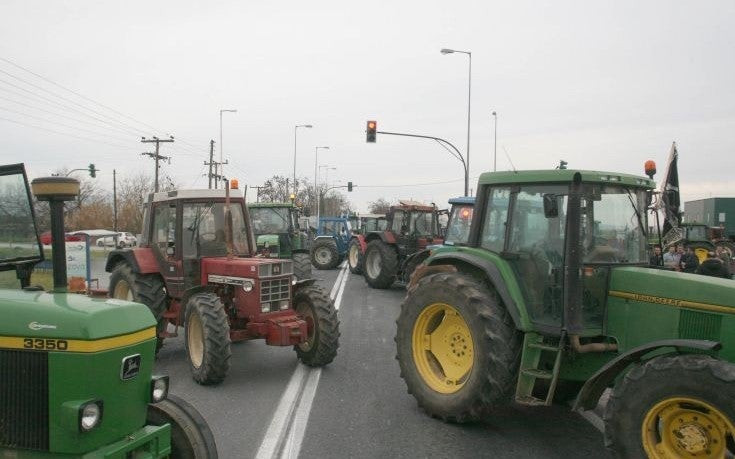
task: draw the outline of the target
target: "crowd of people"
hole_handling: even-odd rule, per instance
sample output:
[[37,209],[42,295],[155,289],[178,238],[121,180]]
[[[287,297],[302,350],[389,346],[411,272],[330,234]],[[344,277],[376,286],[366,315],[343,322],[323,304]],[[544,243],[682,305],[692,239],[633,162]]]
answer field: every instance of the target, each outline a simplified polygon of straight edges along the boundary
[[730,279],[733,277],[730,269],[732,260],[727,250],[720,246],[716,247],[716,251],[709,251],[706,259],[701,262],[694,251],[694,247],[690,245],[677,244],[669,246],[667,251],[662,254],[662,250],[660,246],[656,245],[650,258],[650,265],[682,272],[699,274]]

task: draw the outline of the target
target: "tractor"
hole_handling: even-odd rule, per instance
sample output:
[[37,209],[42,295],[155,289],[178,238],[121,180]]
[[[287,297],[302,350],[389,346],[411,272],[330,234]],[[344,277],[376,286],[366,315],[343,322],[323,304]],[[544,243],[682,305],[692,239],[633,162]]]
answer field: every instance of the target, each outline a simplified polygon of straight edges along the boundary
[[708,226],[695,223],[680,223],[679,226],[672,227],[663,237],[663,248],[665,249],[672,245],[684,244],[692,247],[694,252],[701,263],[706,260],[709,252],[714,252],[716,248],[715,244],[709,238]]
[[3,218],[0,224],[0,268],[4,287],[22,287],[0,289],[0,414],[0,458],[102,458],[157,458],[178,457],[205,459],[217,457],[216,445],[211,431],[198,411],[187,402],[168,393],[169,381],[167,376],[153,374],[156,339],[154,318],[144,305],[127,301],[83,296],[67,292],[63,219],[64,201],[74,199],[79,192],[79,181],[65,177],[49,177],[32,180],[32,191],[40,201],[50,201],[52,221],[53,290],[30,284],[34,266],[45,258],[37,233],[30,192],[23,164],[0,166],[0,200],[3,204]]
[[300,361],[308,366],[321,366],[333,361],[338,349],[339,324],[333,302],[322,288],[314,284],[314,279],[295,279],[292,260],[267,258],[257,254],[250,216],[243,196],[230,198],[230,186],[217,190],[182,190],[150,194],[146,202],[141,240],[138,247],[110,252],[105,269],[111,273],[109,291],[113,298],[134,300],[146,304],[158,320],[157,334],[160,346],[166,337],[175,336],[180,326],[184,325],[186,350],[193,379],[203,385],[220,383],[229,369],[232,342],[263,338],[269,346],[293,346]]
[[258,253],[268,257],[293,260],[293,266],[294,276],[298,279],[311,279],[312,273],[309,252],[309,238],[306,232],[301,229],[299,223],[299,209],[292,204],[288,203],[250,203],[248,206],[252,221],[253,231],[255,235]]
[[350,271],[354,274],[362,274],[363,270],[364,256],[364,250],[366,246],[365,237],[368,233],[378,231],[385,231],[387,222],[386,218],[384,214],[367,214],[359,216],[359,227],[353,229],[353,233],[347,251],[347,258]]
[[621,458],[732,457],[735,446],[735,285],[728,280],[648,267],[646,221],[654,184],[653,179],[620,173],[559,169],[538,171],[491,172],[480,175],[475,212],[467,242],[435,248],[420,271],[413,275],[397,321],[396,346],[401,376],[418,403],[429,415],[451,422],[462,422],[491,417],[498,406],[512,402],[541,406],[574,398],[574,410],[593,410],[605,389],[612,388],[604,413],[605,444]]
[[335,268],[346,256],[352,232],[352,228],[348,217],[320,217],[316,238],[313,240],[311,255],[311,262],[317,269],[326,270]]
[[475,197],[461,197],[453,198],[448,201],[451,206],[446,230],[444,236],[444,244],[452,245],[457,244],[466,243],[469,236],[469,232],[472,220],[475,200]]
[[364,255],[364,278],[370,287],[382,289],[389,288],[396,280],[407,283],[413,271],[421,260],[411,256],[423,250],[429,245],[442,243],[438,222],[438,211],[434,205],[429,206],[410,201],[401,201],[399,204],[391,207],[386,217],[386,229],[382,231],[372,231],[357,237]]

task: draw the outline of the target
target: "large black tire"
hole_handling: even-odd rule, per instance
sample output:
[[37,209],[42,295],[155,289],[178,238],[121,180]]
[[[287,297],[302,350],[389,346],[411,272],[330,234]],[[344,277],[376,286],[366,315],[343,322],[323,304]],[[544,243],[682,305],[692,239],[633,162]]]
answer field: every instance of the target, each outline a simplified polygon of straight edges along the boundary
[[294,253],[292,257],[293,263],[293,273],[297,279],[301,280],[308,279],[312,279],[312,266],[309,254],[305,253]]
[[218,453],[213,434],[207,423],[200,413],[191,405],[179,397],[169,394],[167,399],[155,404],[149,404],[148,407],[146,423],[150,425],[162,425],[167,423],[171,425],[171,458],[180,459],[218,459]]
[[[415,289],[411,289],[404,300],[397,322],[396,346],[401,375],[406,383],[409,393],[415,397],[420,407],[429,414],[450,422],[464,422],[479,419],[489,414],[493,407],[511,402],[518,376],[522,336],[516,329],[509,313],[499,301],[496,294],[484,284],[468,275],[457,273],[438,273],[421,278]],[[443,335],[437,341],[437,351],[443,353],[438,359],[432,350],[434,334]],[[414,344],[418,342],[422,348],[414,350]]]
[[309,366],[322,366],[328,364],[336,357],[339,344],[339,322],[334,304],[325,291],[316,285],[311,285],[297,289],[294,296],[294,309],[307,321],[309,333],[307,339],[304,343],[294,346],[297,355],[301,362]]
[[401,280],[408,285],[410,283],[411,277],[418,266],[424,262],[429,256],[430,252],[427,248],[416,253],[409,258],[406,262],[403,271],[401,275]]
[[364,277],[369,286],[373,288],[384,289],[388,288],[394,283],[398,269],[398,256],[393,247],[377,239],[368,243],[364,257]]
[[[162,316],[168,307],[169,301],[162,278],[157,274],[148,274],[144,275],[134,272],[129,264],[122,262],[114,267],[110,276],[109,289],[109,297],[142,303],[148,307],[157,321],[157,330],[158,334],[164,331],[168,321]],[[163,344],[163,338],[158,337],[156,352],[157,354]]]
[[206,292],[192,295],[187,303],[186,312],[185,343],[193,378],[198,384],[207,385],[220,383],[225,377],[229,369],[231,354],[231,346],[229,322],[223,305],[219,298],[213,293]]
[[[605,431],[605,444],[617,457],[626,458],[650,458],[675,457],[733,457],[735,451],[735,365],[701,354],[685,355],[668,355],[654,358],[631,369],[614,389],[604,413]],[[698,455],[685,454],[684,446],[687,442],[690,447],[701,448]],[[714,420],[713,407],[724,420],[724,424]],[[659,453],[659,448],[669,448],[668,455]],[[728,433],[724,435],[717,435],[717,431]],[[690,440],[701,440],[698,444]]]
[[314,267],[321,270],[327,270],[335,268],[339,262],[339,255],[336,244],[333,239],[317,239],[314,243],[311,252],[311,260]]
[[359,241],[354,237],[350,242],[347,252],[347,256],[349,268],[351,273],[359,275],[363,273],[364,256],[362,253]]

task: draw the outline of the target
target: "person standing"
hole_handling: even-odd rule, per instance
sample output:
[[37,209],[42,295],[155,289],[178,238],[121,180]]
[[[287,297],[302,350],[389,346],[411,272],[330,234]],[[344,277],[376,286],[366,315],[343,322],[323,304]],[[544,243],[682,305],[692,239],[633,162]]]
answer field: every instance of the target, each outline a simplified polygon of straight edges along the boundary
[[661,248],[658,244],[653,247],[653,253],[650,257],[649,262],[650,266],[660,267],[664,267],[664,260],[662,254]]
[[679,265],[680,258],[680,254],[676,250],[676,245],[672,245],[668,247],[668,251],[663,255],[663,262],[665,267],[672,269],[677,269]]
[[696,273],[699,274],[730,279],[731,275],[729,267],[719,258],[718,258],[714,252],[708,252],[708,258],[701,263],[697,268]]
[[686,248],[686,252],[681,256],[680,261],[680,265],[681,271],[688,273],[695,273],[699,265],[699,261],[692,247],[688,245]]

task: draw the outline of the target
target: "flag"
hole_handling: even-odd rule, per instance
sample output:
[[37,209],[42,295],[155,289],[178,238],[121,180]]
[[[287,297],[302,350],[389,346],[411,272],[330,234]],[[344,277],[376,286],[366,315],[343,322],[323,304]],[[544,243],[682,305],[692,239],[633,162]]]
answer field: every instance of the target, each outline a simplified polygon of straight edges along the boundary
[[663,234],[665,235],[671,228],[678,227],[681,221],[682,214],[680,210],[681,205],[680,200],[678,168],[678,154],[675,141],[673,142],[671,148],[667,164],[666,173],[660,187],[661,198],[658,208],[663,209],[664,215]]

